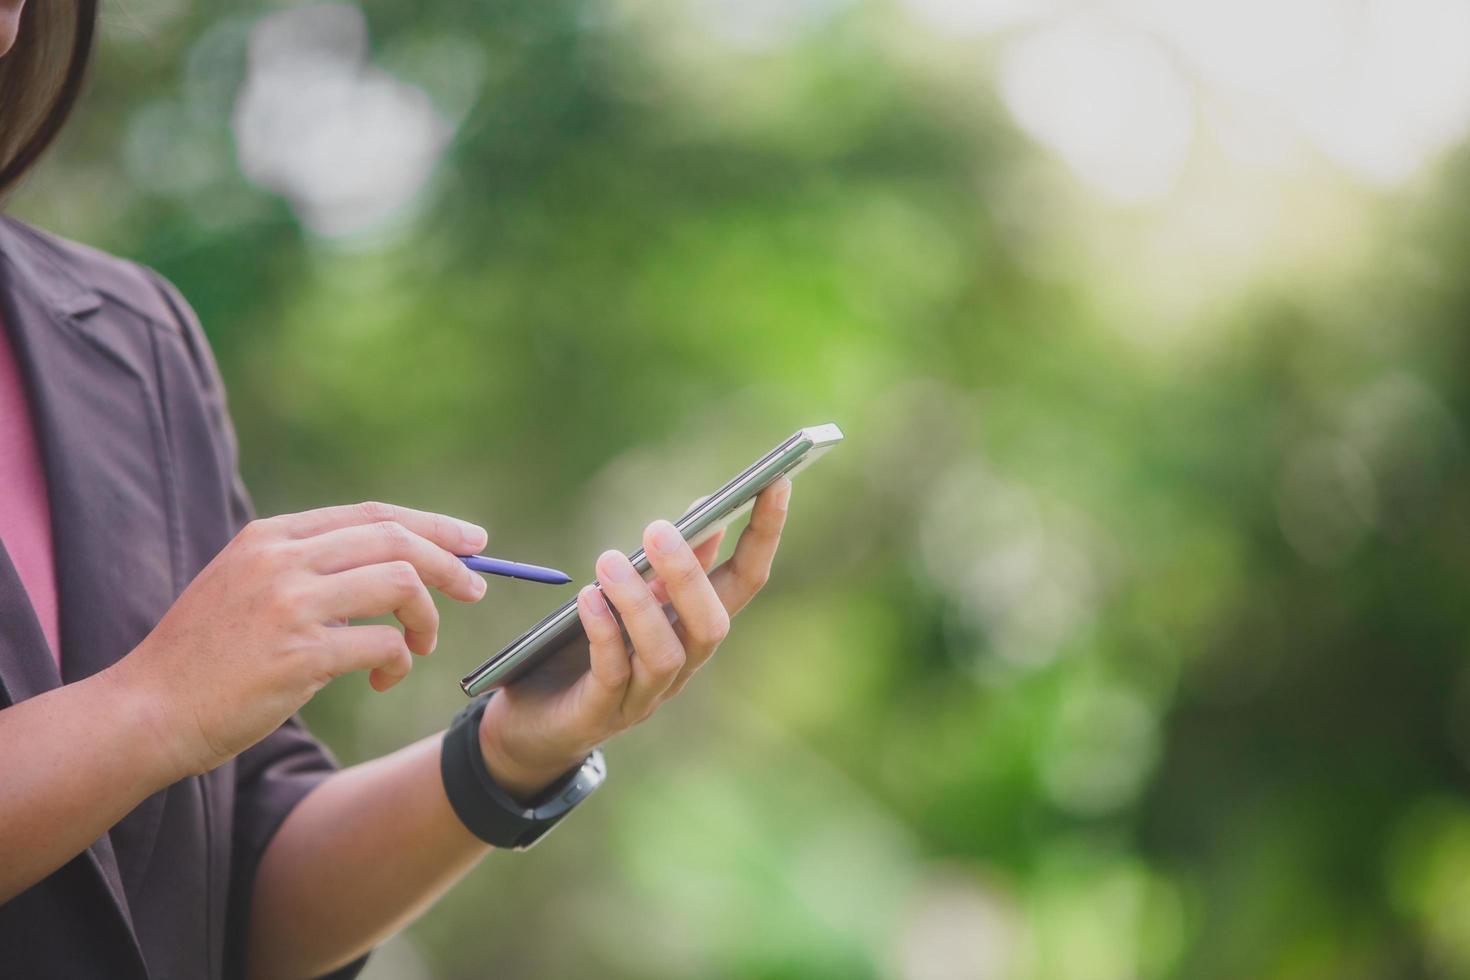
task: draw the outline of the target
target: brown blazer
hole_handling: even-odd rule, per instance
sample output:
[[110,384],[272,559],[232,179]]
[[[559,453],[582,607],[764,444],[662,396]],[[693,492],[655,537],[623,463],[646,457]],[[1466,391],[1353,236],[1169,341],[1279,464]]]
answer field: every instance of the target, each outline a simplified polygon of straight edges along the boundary
[[[28,388],[48,483],[59,597],[62,670],[60,677],[15,569],[0,542],[0,709],[96,672],[121,658],[148,633],[185,586],[252,515],[236,470],[234,437],[210,350],[193,312],[169,284],[151,271],[0,217],[0,308]],[[335,767],[327,752],[293,719],[255,746],[209,774],[184,780],[148,798],[85,852],[0,909],[0,975],[8,977],[224,978],[241,975],[252,883],[264,847],[292,807]]]

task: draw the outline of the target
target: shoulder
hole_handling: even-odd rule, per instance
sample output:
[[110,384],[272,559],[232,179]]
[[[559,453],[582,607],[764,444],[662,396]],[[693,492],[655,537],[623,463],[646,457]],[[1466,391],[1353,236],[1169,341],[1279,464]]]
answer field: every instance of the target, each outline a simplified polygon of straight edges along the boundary
[[197,382],[204,388],[218,388],[220,381],[209,342],[192,308],[172,283],[151,268],[43,230],[7,216],[0,216],[0,256],[13,265],[15,273],[27,280],[27,288],[37,292],[54,308],[71,312],[95,309],[100,305],[152,323],[182,343],[193,365]]
[[193,315],[176,289],[157,272],[143,265],[60,236],[7,216],[0,219],[7,257],[50,281],[43,284],[55,294],[71,290],[82,297],[90,294],[180,332],[186,332]]

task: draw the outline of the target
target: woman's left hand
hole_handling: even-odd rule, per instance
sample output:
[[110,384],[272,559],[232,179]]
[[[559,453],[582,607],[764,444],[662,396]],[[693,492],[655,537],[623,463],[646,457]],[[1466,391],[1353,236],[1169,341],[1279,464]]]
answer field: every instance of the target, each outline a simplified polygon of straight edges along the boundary
[[[750,521],[729,560],[708,573],[721,541],[717,536],[692,550],[669,521],[655,521],[644,531],[644,547],[657,578],[645,583],[624,554],[607,550],[595,565],[602,591],[587,585],[577,598],[585,638],[525,678],[495,694],[487,706],[479,733],[489,772],[510,795],[526,800],[581,762],[595,747],[610,737],[647,719],[661,703],[679,693],[698,668],[708,661],[729,630],[730,620],[767,581],[787,511],[792,484],[784,476],[758,495]],[[631,642],[631,653],[606,599],[615,607]],[[580,672],[574,679],[558,671],[557,661]]]

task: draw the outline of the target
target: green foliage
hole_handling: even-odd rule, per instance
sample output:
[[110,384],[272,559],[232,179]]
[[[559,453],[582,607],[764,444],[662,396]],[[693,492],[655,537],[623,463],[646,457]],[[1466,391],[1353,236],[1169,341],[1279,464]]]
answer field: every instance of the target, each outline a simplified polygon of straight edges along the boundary
[[[898,41],[877,6],[837,7],[784,48],[722,49],[666,4],[434,0],[365,4],[376,62],[424,90],[459,128],[417,205],[383,229],[336,241],[306,230],[286,202],[241,176],[229,126],[252,28],[271,3],[113,4],[88,103],[18,209],[43,224],[158,267],[201,313],[229,384],[247,481],[265,513],[378,497],[483,520],[496,552],[590,572],[601,548],[632,545],[646,520],[673,513],[800,424],[839,421],[850,441],[797,483],[791,526],[771,586],[682,699],[610,749],[611,785],[534,853],[493,857],[398,945],[393,968],[435,976],[1223,978],[1470,976],[1465,884],[1470,878],[1470,680],[1461,661],[1470,632],[1470,460],[1465,451],[1466,227],[1455,191],[1470,181],[1456,159],[1432,186],[1352,206],[1374,244],[1357,255],[1234,286],[1206,311],[1172,316],[1147,300],[1152,283],[1101,276],[1075,224],[1128,232],[1070,195],[979,89],[961,95]],[[495,582],[480,608],[445,610],[446,639],[405,685],[382,697],[351,677],[319,696],[306,717],[347,762],[359,761],[435,729],[457,706],[456,678],[559,601],[548,589]],[[1163,342],[1130,333],[1138,309],[1173,331]]]

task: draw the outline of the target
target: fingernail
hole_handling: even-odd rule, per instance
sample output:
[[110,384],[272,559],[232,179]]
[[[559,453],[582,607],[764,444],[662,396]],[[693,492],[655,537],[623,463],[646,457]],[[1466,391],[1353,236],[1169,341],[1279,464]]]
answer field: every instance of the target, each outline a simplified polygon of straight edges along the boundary
[[654,521],[650,528],[650,535],[655,551],[665,555],[674,554],[679,548],[683,540],[676,528],[669,522],[665,520]]
[[477,551],[484,547],[488,540],[487,531],[482,527],[466,521],[458,521],[463,537],[464,543],[470,551]]
[[474,575],[473,580],[472,591],[476,598],[483,597],[487,591],[488,587],[486,580],[478,575]]
[[621,552],[612,550],[605,552],[599,558],[597,565],[600,577],[622,582],[631,582],[637,579],[637,575],[631,564]]
[[578,597],[583,609],[593,616],[601,618],[608,615],[605,603],[599,599],[597,587],[589,585],[581,590]]
[[782,478],[776,487],[773,495],[775,503],[779,506],[784,507],[788,504],[792,488],[792,481],[788,478]]

